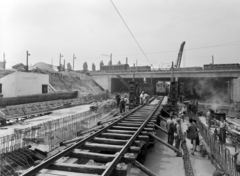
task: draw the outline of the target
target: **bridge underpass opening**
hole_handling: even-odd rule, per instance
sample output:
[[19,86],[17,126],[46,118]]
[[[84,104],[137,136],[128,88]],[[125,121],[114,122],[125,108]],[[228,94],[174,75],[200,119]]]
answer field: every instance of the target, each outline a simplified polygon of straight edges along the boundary
[[[125,86],[119,78],[112,78],[111,81],[111,93],[124,93],[129,91],[128,87]],[[170,82],[170,78],[145,78],[146,84],[149,85],[153,85],[153,89],[151,94],[156,94],[156,85],[158,81],[161,81]],[[134,82],[141,84],[145,83],[144,82],[144,78],[136,78],[135,77]],[[128,83],[129,82],[134,80],[131,78],[121,78]]]
[[186,99],[191,100],[203,100],[203,101],[215,99],[216,100],[227,100],[231,99],[231,80],[234,78],[178,78],[179,84],[180,82],[184,83],[184,94],[186,98]]

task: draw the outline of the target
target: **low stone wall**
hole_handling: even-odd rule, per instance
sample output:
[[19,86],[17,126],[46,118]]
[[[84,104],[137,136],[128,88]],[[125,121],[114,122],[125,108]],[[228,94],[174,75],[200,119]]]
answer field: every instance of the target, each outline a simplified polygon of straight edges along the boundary
[[38,102],[48,101],[62,99],[69,99],[78,97],[78,91],[73,91],[69,92],[59,92],[51,93],[41,94],[25,96],[14,97],[4,98],[0,98],[0,106],[3,107],[13,105],[24,104]]

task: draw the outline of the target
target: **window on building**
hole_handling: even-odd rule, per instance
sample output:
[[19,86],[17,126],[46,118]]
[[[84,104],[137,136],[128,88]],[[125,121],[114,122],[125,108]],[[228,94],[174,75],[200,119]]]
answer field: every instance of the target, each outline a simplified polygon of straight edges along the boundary
[[0,93],[2,93],[2,84],[0,84]]

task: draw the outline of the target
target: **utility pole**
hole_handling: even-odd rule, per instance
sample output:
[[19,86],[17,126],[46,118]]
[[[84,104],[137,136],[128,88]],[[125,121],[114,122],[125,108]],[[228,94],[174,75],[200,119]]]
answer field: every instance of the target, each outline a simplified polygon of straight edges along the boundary
[[171,82],[172,82],[176,81],[174,79],[174,63],[172,61],[172,73]]
[[30,56],[30,52],[29,54],[27,50],[26,52],[26,56],[27,54],[26,59],[26,70],[28,73],[28,56]]
[[63,54],[62,56],[60,52],[60,54],[59,67],[59,72],[60,72],[62,68],[61,67],[61,57],[63,57]]
[[74,60],[76,59],[75,54],[73,54],[73,72],[74,70]]
[[5,71],[6,67],[6,62],[5,57],[5,53],[3,53],[3,68]]
[[110,55],[110,61],[112,67],[112,52]]
[[136,62],[136,72],[138,72],[137,65],[137,59]]
[[[151,86],[152,84],[152,74],[153,74],[151,70]],[[152,64],[151,67],[152,68],[153,68]]]
[[133,81],[134,83],[135,71],[135,65],[134,63],[133,72]]

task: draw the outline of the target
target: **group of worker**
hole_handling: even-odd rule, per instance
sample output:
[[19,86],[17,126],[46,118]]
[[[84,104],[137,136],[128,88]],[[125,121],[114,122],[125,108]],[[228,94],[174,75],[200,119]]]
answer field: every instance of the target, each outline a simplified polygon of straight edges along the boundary
[[127,96],[126,92],[122,98],[118,93],[115,98],[117,103],[117,108],[119,108],[119,112],[122,113],[123,113],[125,112],[125,108],[128,101]]
[[[169,119],[167,120],[166,127],[168,135],[168,144],[172,145],[173,146],[175,146],[175,148],[179,150],[180,148],[180,143],[183,138],[181,131],[181,120],[180,118],[176,118],[176,122],[174,122],[175,116],[171,114]],[[175,140],[175,145],[174,145],[173,144]],[[177,156],[179,155],[178,153]]]
[[[115,99],[117,103],[117,108],[119,108],[119,112],[122,113],[123,113],[127,110],[124,109],[126,109],[126,105],[128,102],[127,94],[125,93],[123,97],[121,97],[118,93],[115,97]],[[149,100],[150,96],[142,91],[140,95],[139,104],[142,105],[144,104],[149,105]]]
[[196,99],[195,101],[191,101],[189,102],[187,107],[188,109],[189,110],[196,114],[198,111],[198,102]]

